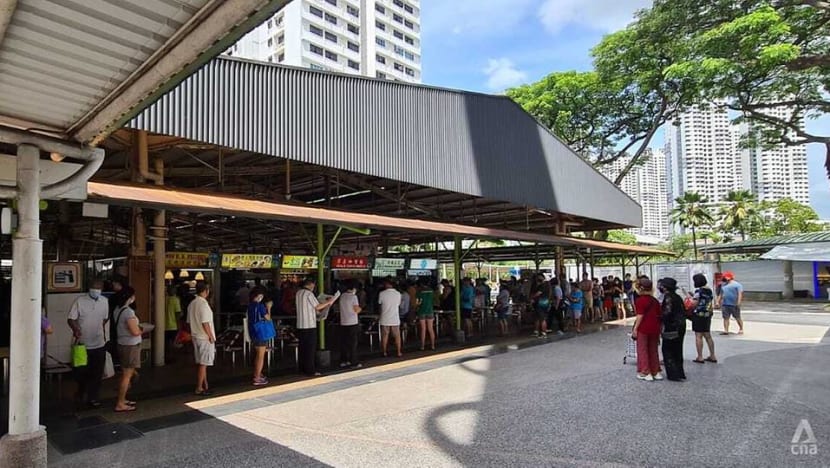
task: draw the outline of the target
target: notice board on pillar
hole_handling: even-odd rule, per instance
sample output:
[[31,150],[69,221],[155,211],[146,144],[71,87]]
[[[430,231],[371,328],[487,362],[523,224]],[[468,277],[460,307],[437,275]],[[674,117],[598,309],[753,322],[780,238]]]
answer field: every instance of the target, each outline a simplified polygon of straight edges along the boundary
[[135,303],[133,307],[136,308],[136,314],[140,322],[151,322],[152,285],[153,257],[143,256],[141,257],[130,257],[128,261],[129,271],[129,283],[135,290]]

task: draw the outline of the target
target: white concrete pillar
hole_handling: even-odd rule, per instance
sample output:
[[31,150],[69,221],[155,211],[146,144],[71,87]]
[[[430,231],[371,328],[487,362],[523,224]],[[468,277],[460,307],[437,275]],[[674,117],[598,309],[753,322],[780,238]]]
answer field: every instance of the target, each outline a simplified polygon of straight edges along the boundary
[[28,144],[20,144],[17,153],[18,229],[13,238],[13,251],[11,317],[9,419],[9,432],[0,439],[0,466],[47,468],[47,442],[45,429],[39,425],[40,367],[40,319],[42,300],[42,243],[39,237],[39,203],[40,193],[39,148]]
[[788,300],[794,298],[794,289],[793,266],[792,261],[788,260],[783,260],[784,278],[784,285],[782,297]]
[[13,239],[10,363],[9,435],[21,435],[39,431],[40,359],[40,320],[42,300],[42,242],[39,238],[39,199],[40,193],[39,148],[24,144],[18,147],[17,169],[18,187],[18,229]]

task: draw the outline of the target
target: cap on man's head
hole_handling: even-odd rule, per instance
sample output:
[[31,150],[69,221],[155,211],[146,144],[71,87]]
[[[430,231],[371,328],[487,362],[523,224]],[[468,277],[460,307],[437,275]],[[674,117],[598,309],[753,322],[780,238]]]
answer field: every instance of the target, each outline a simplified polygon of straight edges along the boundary
[[727,271],[723,273],[722,277],[727,280],[734,280],[734,275],[731,271]]

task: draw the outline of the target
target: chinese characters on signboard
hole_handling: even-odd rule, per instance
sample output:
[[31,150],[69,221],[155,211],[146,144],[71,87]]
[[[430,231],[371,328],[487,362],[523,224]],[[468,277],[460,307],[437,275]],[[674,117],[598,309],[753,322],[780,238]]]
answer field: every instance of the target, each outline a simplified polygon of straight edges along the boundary
[[223,254],[221,267],[225,268],[248,269],[270,269],[274,267],[274,260],[273,255],[269,254]]
[[359,269],[364,270],[368,269],[368,257],[338,256],[334,256],[331,260],[331,269]]
[[318,268],[318,258],[315,256],[285,255],[282,261],[282,269],[303,270],[312,270]]

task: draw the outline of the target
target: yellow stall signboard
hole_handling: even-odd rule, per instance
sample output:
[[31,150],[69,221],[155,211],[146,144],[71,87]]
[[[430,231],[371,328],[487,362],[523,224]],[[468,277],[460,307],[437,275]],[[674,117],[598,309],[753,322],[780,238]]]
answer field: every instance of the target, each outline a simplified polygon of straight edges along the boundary
[[274,268],[273,254],[232,254],[222,254],[222,259],[221,266],[224,268],[249,269],[270,269]]
[[167,268],[203,268],[208,266],[209,257],[209,253],[187,252],[167,252],[166,255],[165,264]]
[[318,260],[316,256],[285,255],[282,261],[282,269],[311,270],[318,268]]

